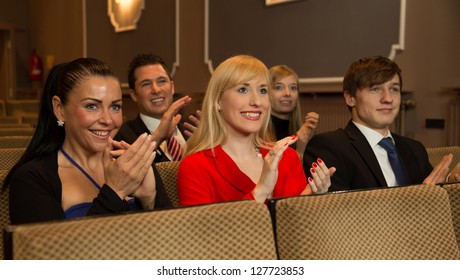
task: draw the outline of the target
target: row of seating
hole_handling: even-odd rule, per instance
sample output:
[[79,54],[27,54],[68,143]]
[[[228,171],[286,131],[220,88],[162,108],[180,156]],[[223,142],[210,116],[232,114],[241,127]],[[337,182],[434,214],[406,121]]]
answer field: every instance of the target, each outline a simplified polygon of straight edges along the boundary
[[[257,253],[258,257],[242,251],[233,243],[220,237],[228,235],[227,231],[237,232],[252,243],[259,244],[249,232],[240,231],[248,227],[243,221],[248,221],[265,232],[263,236],[270,236],[266,232],[271,232],[272,239],[260,237],[262,244],[269,244],[271,249],[277,249],[270,244],[277,242],[279,259],[457,259],[454,247],[458,249],[460,237],[460,184],[453,184],[440,187],[415,186],[279,199],[270,200],[270,215],[263,204],[248,205],[236,202],[123,215],[119,216],[90,218],[79,220],[10,227],[9,257],[17,258],[74,259],[82,258],[87,259],[129,259],[133,258],[146,259],[245,259],[270,258],[264,253]],[[83,250],[81,254],[73,253],[59,253],[46,251],[35,256],[33,244],[41,244],[39,240],[23,241],[16,233],[25,227],[25,232],[33,231],[33,236],[42,236],[35,232],[36,226],[44,232],[42,238],[48,239],[46,232],[56,232],[55,226],[66,233],[57,238],[62,240],[56,243],[81,242],[82,246],[94,246],[78,239],[67,239],[67,229],[93,227],[98,234],[109,230],[117,231],[117,225],[128,223],[127,231],[114,235],[114,239],[135,238],[126,232],[137,231],[137,219],[146,219],[145,223],[150,224],[146,228],[155,238],[147,234],[149,240],[144,246],[155,246],[149,251],[132,249],[109,252],[102,249],[102,256]],[[178,162],[165,162],[156,164],[168,193],[175,206],[179,206],[176,184]],[[9,224],[7,191],[1,191],[0,196],[0,225],[2,229]],[[446,153],[457,153],[460,147],[440,147],[427,150],[433,165]],[[201,241],[221,249],[214,251],[203,245],[206,249],[204,252],[190,246],[202,246]],[[223,250],[212,242],[229,242],[231,253]],[[9,168],[0,168],[0,184],[3,185],[3,180]],[[250,251],[258,249],[253,247],[238,239]],[[215,235],[210,233],[208,227],[217,227]],[[185,254],[180,250],[187,250],[194,252],[193,256]],[[162,241],[161,237],[175,240],[174,242]],[[268,224],[263,216],[271,217]],[[167,246],[152,244],[166,242]],[[99,228],[99,223],[104,224],[104,228]],[[190,235],[201,240],[190,239]],[[153,231],[154,225],[161,225]],[[193,243],[185,246],[182,242]],[[174,225],[172,230],[166,225]],[[258,224],[259,220],[264,221],[262,225]],[[451,245],[454,239],[456,246]],[[115,241],[112,246],[118,245]]]
[[21,123],[21,117],[19,116],[6,116],[0,115],[0,124],[17,124]]
[[24,148],[24,149],[28,146],[30,142],[32,137],[30,136],[0,136],[0,149],[19,148]]
[[39,100],[37,99],[25,99],[27,100],[21,99],[23,100],[10,99],[6,100],[0,99],[0,116],[15,116],[25,114],[36,114],[38,113],[39,105]]
[[16,163],[21,157],[24,152],[26,148],[0,148],[0,158],[2,159],[0,162],[0,170],[10,170]]
[[[4,126],[9,126],[5,124],[15,124],[28,125],[28,127],[35,127],[38,119],[39,101],[38,99],[22,100],[0,100],[0,135],[11,135],[17,135],[17,131],[9,131],[10,134],[8,134],[8,131],[2,132]],[[33,135],[31,134],[26,134],[23,133],[18,135]]]
[[[453,184],[447,188],[422,185],[319,195],[284,198],[271,200],[268,208],[263,204],[252,201],[227,202],[159,211],[151,211],[102,217],[89,217],[75,220],[11,226],[6,230],[6,257],[14,259],[210,259],[324,259],[330,260],[343,259],[456,259],[460,259],[459,244],[454,231],[453,218],[449,197],[452,192],[458,198],[460,191],[460,184]],[[458,211],[459,204],[452,204],[452,208]],[[459,218],[457,214],[455,222],[458,230]]]
[[32,136],[35,130],[35,128],[33,127],[0,127],[0,137],[3,136]]

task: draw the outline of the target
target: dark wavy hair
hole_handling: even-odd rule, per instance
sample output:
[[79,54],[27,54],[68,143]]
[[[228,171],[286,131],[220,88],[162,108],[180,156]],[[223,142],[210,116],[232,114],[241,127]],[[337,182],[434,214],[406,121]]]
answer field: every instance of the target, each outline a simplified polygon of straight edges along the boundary
[[134,90],[135,86],[136,77],[135,76],[135,70],[140,67],[151,65],[159,64],[163,67],[167,74],[170,81],[171,80],[172,82],[172,78],[169,70],[168,67],[162,57],[149,53],[143,53],[134,57],[130,63],[128,70],[128,84],[130,89]]
[[12,176],[18,168],[33,159],[42,157],[56,152],[63,142],[65,137],[65,130],[57,125],[57,119],[54,113],[52,101],[54,96],[58,96],[63,105],[67,104],[70,92],[78,86],[85,78],[92,77],[112,77],[118,79],[110,67],[102,61],[92,58],[80,58],[67,63],[59,64],[53,67],[47,77],[40,102],[39,115],[36,128],[29,145],[20,159],[11,169],[5,179],[4,188],[8,186]]

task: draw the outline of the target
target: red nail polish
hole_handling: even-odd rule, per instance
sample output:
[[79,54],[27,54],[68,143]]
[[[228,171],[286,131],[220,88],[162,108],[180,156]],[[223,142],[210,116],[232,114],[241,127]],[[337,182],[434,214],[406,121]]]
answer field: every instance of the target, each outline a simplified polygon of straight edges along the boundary
[[323,162],[319,157],[317,160],[318,163],[322,163]]
[[314,168],[317,168],[318,166],[315,162],[312,164]]
[[297,138],[297,136],[296,135],[292,135],[291,138],[292,140]]
[[287,142],[283,145],[286,146],[288,145],[288,142]]
[[311,173],[315,173],[316,172],[312,167],[310,170]]
[[308,181],[311,182],[313,182],[313,179],[310,177],[308,177]]

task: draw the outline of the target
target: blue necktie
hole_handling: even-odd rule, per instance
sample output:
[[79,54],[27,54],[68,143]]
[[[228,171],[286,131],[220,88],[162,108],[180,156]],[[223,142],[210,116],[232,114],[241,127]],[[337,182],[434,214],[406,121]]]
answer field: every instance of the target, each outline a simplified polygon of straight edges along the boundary
[[395,146],[393,143],[392,139],[390,137],[386,137],[381,140],[378,144],[386,150],[388,155],[389,161],[392,168],[397,181],[398,185],[406,185],[411,184],[411,181],[405,168],[401,161]]

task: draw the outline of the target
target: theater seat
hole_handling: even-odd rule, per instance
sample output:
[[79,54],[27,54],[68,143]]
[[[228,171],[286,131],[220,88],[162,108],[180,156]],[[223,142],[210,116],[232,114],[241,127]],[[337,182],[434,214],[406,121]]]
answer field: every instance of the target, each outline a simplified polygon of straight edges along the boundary
[[8,170],[0,170],[0,228],[2,232],[1,231],[0,238],[0,260],[4,258],[4,249],[3,230],[10,224],[9,211],[9,189],[7,188],[3,188],[4,179],[8,173]]
[[178,207],[180,206],[179,202],[177,186],[177,177],[180,161],[172,161],[168,162],[160,162],[155,164],[162,180],[166,191],[174,207]]
[[343,259],[389,259],[393,260],[408,259],[459,259],[460,255],[452,223],[448,194],[443,188],[424,185],[367,190],[288,198],[273,201],[276,220],[276,233],[279,259],[326,259],[330,260]]
[[460,248],[460,183],[453,183],[451,184],[447,184],[443,185],[443,188],[447,191],[449,196],[452,215],[452,218],[454,230],[456,235],[459,248]]
[[29,145],[31,138],[30,136],[0,136],[0,148],[25,148]]
[[460,163],[460,146],[444,146],[442,147],[438,147],[426,148],[428,154],[429,160],[433,167],[439,163],[442,158],[443,157],[448,154],[452,153],[454,157],[453,160],[452,164],[449,166],[454,167],[459,161]]
[[0,148],[0,170],[8,170],[12,168],[18,161],[22,156],[26,148],[22,148]]
[[239,201],[181,208],[176,209],[117,215],[104,217],[93,217],[76,220],[13,226],[8,229],[9,236],[8,240],[12,240],[12,258],[18,259],[178,259],[276,259],[276,252],[272,226],[269,211],[265,205],[254,201]]

